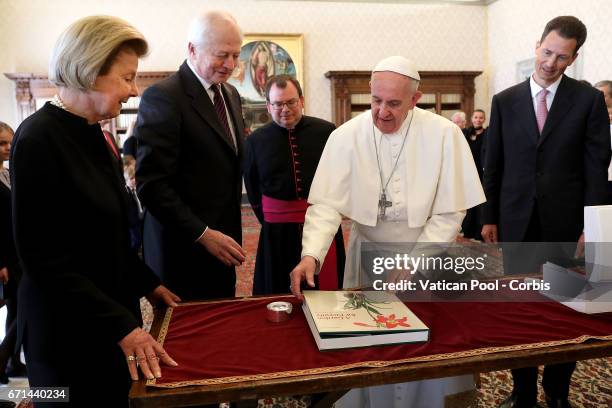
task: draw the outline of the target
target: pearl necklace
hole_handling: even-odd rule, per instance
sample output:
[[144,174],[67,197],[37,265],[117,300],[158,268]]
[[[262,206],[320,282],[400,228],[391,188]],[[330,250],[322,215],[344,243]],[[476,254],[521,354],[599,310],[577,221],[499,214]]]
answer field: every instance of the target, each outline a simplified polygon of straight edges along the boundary
[[59,95],[55,94],[53,98],[50,101],[51,104],[62,109],[66,111],[68,111],[68,109],[60,98]]

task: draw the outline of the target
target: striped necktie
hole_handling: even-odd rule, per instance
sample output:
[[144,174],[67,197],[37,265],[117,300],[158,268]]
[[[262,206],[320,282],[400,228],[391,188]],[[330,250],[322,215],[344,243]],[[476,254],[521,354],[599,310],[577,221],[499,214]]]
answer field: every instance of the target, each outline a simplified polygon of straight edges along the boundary
[[219,84],[213,84],[211,87],[214,93],[214,100],[213,100],[216,113],[225,131],[225,135],[226,139],[234,149],[236,152],[236,147],[233,140],[231,131],[229,125],[226,109],[221,93]]

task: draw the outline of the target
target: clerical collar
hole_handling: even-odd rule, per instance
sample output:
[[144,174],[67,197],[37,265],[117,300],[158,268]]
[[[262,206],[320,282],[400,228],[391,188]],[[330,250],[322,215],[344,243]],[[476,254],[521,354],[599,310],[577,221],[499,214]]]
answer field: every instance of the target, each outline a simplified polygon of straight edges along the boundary
[[282,126],[274,121],[270,122],[273,123],[276,127],[289,131],[294,131],[301,127],[302,126],[304,121],[305,115],[302,115],[302,117],[300,119],[293,128],[287,128],[283,126]]

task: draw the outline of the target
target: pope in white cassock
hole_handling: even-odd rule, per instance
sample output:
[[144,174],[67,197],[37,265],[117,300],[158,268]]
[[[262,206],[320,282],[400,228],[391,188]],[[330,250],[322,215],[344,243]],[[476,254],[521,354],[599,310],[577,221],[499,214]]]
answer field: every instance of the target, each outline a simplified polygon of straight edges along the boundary
[[[344,288],[351,288],[368,284],[360,265],[361,242],[445,243],[454,241],[460,229],[466,210],[486,201],[470,150],[460,129],[447,119],[415,106],[422,94],[418,90],[419,74],[412,63],[404,57],[394,56],[380,61],[373,70],[370,83],[372,96],[371,109],[346,122],[331,134],[321,157],[310,191],[302,241],[302,260],[291,273],[291,291],[302,300],[300,285],[305,280],[309,286],[314,287],[314,278],[344,215],[352,221],[344,278]],[[473,388],[473,377],[466,376],[371,387],[352,391],[339,401],[338,406],[403,407],[443,408],[445,396]]]

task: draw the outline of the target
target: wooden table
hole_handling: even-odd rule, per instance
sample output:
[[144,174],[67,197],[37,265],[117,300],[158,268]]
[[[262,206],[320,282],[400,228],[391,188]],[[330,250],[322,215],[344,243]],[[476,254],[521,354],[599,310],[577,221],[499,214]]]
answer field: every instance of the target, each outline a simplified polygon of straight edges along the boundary
[[[612,341],[593,341],[588,343],[558,346],[536,349],[505,352],[469,357],[419,363],[400,364],[382,368],[367,368],[324,374],[207,386],[194,386],[171,389],[163,389],[147,388],[143,380],[134,383],[129,394],[131,407],[180,407],[195,406],[223,401],[238,401],[246,402],[272,396],[285,396],[320,393],[316,407],[328,407],[350,389],[378,385],[444,377],[466,374],[573,361],[612,356]],[[157,310],[151,333],[155,336],[160,331],[163,310]]]

